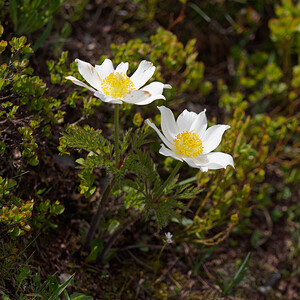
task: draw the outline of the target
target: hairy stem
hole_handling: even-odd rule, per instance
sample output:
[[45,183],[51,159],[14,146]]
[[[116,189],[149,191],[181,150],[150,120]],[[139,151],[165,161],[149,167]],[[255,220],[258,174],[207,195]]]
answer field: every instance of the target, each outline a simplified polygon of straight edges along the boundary
[[180,162],[179,160],[177,164],[174,168],[169,176],[163,184],[158,190],[155,194],[153,198],[154,201],[158,199],[162,194],[164,190],[177,173],[180,168],[182,164],[181,160]]
[[115,104],[114,122],[115,136],[115,158],[116,168],[119,168],[120,153],[119,146],[119,104]]

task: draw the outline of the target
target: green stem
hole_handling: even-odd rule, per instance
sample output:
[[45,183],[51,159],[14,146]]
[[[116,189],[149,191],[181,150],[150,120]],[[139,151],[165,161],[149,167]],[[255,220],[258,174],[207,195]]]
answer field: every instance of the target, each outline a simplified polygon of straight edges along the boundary
[[[103,209],[108,199],[110,192],[114,185],[116,180],[116,176],[114,175],[104,191],[104,192],[98,206],[97,211],[93,217],[90,226],[89,230],[86,237],[83,249],[88,250],[94,237],[95,233],[97,229],[103,213]],[[116,168],[119,168],[120,155],[119,144],[119,104],[115,104],[114,124],[115,126],[115,162]]]
[[115,104],[114,122],[115,130],[115,156],[116,168],[119,168],[120,153],[119,146],[119,104]]
[[182,181],[181,181],[176,185],[179,186],[185,185],[191,183],[197,180],[197,178],[198,177],[195,176],[191,177]]
[[164,183],[160,188],[155,194],[153,198],[154,201],[158,199],[162,194],[164,190],[177,173],[180,168],[182,164],[181,160],[180,162],[179,160],[177,164],[174,168],[169,176]]

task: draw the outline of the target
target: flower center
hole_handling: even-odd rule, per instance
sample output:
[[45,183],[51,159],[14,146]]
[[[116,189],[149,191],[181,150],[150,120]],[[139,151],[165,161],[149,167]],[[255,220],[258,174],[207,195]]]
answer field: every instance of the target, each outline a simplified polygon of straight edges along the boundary
[[123,97],[128,93],[134,89],[134,85],[130,78],[126,75],[122,73],[117,72],[113,72],[103,80],[101,85],[103,93],[112,97],[113,98],[118,98]]
[[176,153],[178,153],[193,157],[199,156],[203,151],[202,140],[200,139],[198,134],[186,131],[181,133],[177,135],[173,141],[175,144],[176,149]]

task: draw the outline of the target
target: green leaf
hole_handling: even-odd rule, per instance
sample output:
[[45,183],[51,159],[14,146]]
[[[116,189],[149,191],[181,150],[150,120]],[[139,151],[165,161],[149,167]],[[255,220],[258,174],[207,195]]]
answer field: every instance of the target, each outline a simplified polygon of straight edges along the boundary
[[107,230],[109,234],[112,234],[118,227],[120,223],[118,220],[111,220],[110,222]]
[[33,51],[36,51],[44,42],[48,37],[50,34],[52,30],[53,23],[53,19],[51,17],[48,23],[46,28],[43,33],[35,43],[32,48],[33,48]]
[[0,43],[0,53],[1,53],[5,50],[7,46],[7,42],[3,40],[1,40]]
[[71,295],[70,298],[72,300],[92,300],[95,299],[91,296],[87,296],[83,294],[79,293],[75,293]]
[[50,211],[52,213],[56,215],[62,214],[63,213],[65,208],[64,207],[64,206],[60,204],[58,200],[56,200],[54,204],[51,206]]
[[23,15],[22,22],[19,23],[16,32],[16,34],[20,35],[21,34],[28,34],[40,28],[44,25],[44,22],[40,19],[40,15],[35,11],[31,10],[32,11],[28,11],[24,17]]
[[69,37],[71,35],[72,31],[72,25],[71,27],[70,23],[66,22],[62,29],[60,34],[61,38],[65,39]]
[[18,5],[16,0],[10,0],[9,3],[9,13],[14,25],[15,30],[15,32],[18,25]]
[[65,1],[63,0],[54,0],[50,1],[49,13],[50,12],[52,14],[56,12],[59,9],[60,5]]
[[1,24],[0,26],[0,37],[1,37],[4,31],[4,28]]
[[84,260],[88,263],[96,260],[99,254],[103,249],[103,243],[102,239],[98,238],[96,238],[92,241],[91,246],[91,251],[87,258]]
[[37,9],[41,9],[45,4],[46,6],[46,0],[34,0],[33,2],[32,0],[31,6],[32,4],[32,9],[39,10]]
[[251,254],[249,251],[245,259],[240,267],[238,271],[235,275],[233,279],[234,286],[235,285],[236,285],[240,283],[244,277],[246,273],[247,269],[246,267],[250,258]]
[[66,133],[64,135],[65,140],[68,142],[68,146],[76,148],[85,150],[89,152],[93,152],[95,154],[101,155],[105,155],[108,157],[112,157],[112,151],[113,147],[110,142],[101,135],[101,130],[96,130],[88,126],[82,128],[78,126],[73,126],[75,127],[68,128]]
[[123,190],[125,194],[124,199],[124,204],[126,208],[129,208],[131,206],[136,209],[140,209],[143,204],[145,200],[145,198],[143,194],[137,190],[137,186],[135,181],[127,180],[123,181]]
[[33,166],[37,166],[39,164],[39,160],[37,155],[34,156],[30,159],[28,163]]
[[69,294],[68,294],[66,290],[63,292],[63,294],[65,298],[64,300],[70,300]]
[[71,282],[73,279],[75,274],[73,274],[68,280],[61,285],[59,285],[59,287],[49,296],[48,300],[57,300],[59,297],[68,286]]

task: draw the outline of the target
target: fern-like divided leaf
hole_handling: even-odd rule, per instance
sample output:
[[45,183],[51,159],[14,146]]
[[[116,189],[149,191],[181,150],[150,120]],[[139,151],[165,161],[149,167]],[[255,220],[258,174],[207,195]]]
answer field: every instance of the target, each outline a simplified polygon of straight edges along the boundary
[[123,191],[126,193],[125,198],[125,206],[127,207],[132,206],[138,209],[144,205],[146,209],[146,218],[154,214],[159,231],[162,227],[166,226],[171,219],[175,218],[179,221],[181,218],[180,213],[187,210],[186,206],[180,199],[189,199],[194,197],[199,193],[199,189],[189,185],[178,186],[177,182],[178,178],[176,175],[165,190],[163,195],[159,199],[155,199],[155,193],[162,186],[162,181],[157,171],[154,163],[148,153],[137,150],[136,152],[128,157],[124,163],[125,169],[130,170],[130,176],[132,177],[122,181]]
[[176,188],[174,197],[177,199],[190,199],[195,197],[202,191],[198,188],[189,184],[185,184],[187,185],[184,185],[177,187]]
[[149,126],[143,125],[143,126],[135,131],[132,136],[131,141],[132,149],[134,150],[138,149],[143,145],[151,142],[152,140],[146,138],[149,134]]
[[97,167],[102,167],[104,164],[103,157],[100,157],[102,156],[92,154],[92,152],[90,152],[90,154],[85,158],[87,159],[81,158],[77,159],[76,162],[80,165],[79,168],[83,169],[87,169]]
[[181,211],[186,211],[187,209],[185,205],[183,203],[172,197],[168,197],[162,196],[161,198],[157,200],[155,204],[148,202],[146,204],[146,217],[150,216],[152,213],[156,219],[158,228],[158,230],[161,230],[163,226],[164,227],[174,218],[178,220],[181,220],[181,214],[180,216]]
[[78,126],[74,126],[67,129],[66,133],[62,134],[67,142],[68,146],[71,147],[88,151],[98,155],[102,156],[107,159],[111,159],[113,151],[113,146],[110,141],[104,138],[101,134],[101,130],[96,130],[86,125],[84,128]]
[[128,148],[130,144],[130,139],[132,131],[132,128],[125,132],[125,134],[123,136],[121,143],[120,141],[121,153],[125,153]]
[[[136,150],[136,153],[130,155],[125,161],[123,166],[125,170],[129,170],[129,171],[134,177],[133,181],[130,185],[138,191],[142,193],[142,190],[147,197],[152,197],[152,192],[155,188],[161,184],[160,178],[155,166],[155,165],[150,156],[147,152],[143,152],[140,150]],[[127,182],[129,185],[130,178]]]

